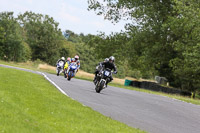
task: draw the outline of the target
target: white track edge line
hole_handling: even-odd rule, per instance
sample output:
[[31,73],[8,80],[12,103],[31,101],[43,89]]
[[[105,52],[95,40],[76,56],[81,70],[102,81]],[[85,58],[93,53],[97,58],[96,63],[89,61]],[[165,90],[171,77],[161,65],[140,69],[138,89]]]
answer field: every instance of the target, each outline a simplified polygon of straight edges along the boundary
[[[44,76],[45,78],[46,79],[57,88],[60,92],[69,97],[69,95],[60,88],[60,87],[47,77],[48,76],[43,73],[38,71],[35,71],[36,72],[39,74]],[[34,71],[34,70],[23,68],[12,66],[1,64],[0,65],[0,66],[4,66],[15,69],[16,68],[20,70],[27,70],[31,72],[35,72]],[[74,100],[73,97],[72,99]],[[70,96],[70,98],[71,98],[71,97]]]
[[[65,92],[55,83],[50,79],[47,77],[48,76],[43,73],[38,71],[36,72],[40,74],[41,74],[52,84],[57,88],[60,92],[69,97],[69,95]],[[73,98],[73,100],[74,100],[74,99]]]

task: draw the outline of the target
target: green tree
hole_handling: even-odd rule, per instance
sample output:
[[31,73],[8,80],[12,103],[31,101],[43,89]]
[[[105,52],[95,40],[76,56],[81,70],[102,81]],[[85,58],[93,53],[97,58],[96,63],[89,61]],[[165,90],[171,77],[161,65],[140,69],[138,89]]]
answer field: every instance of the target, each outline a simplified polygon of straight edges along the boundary
[[[164,76],[171,80],[173,80],[171,75],[168,74],[172,72],[172,68],[169,65],[169,61],[175,57],[176,57],[176,54],[171,46],[169,41],[167,39],[168,35],[167,34],[168,28],[162,26],[166,23],[169,16],[174,16],[173,9],[174,2],[169,0],[155,1],[154,0],[146,1],[132,0],[134,1],[126,0],[122,0],[118,1],[114,0],[105,0],[103,4],[97,1],[99,0],[88,0],[90,10],[95,10],[98,15],[104,15],[105,18],[114,22],[118,22],[122,19],[128,19],[126,27],[126,31],[127,37],[130,42],[123,49],[130,58],[129,61],[134,69],[135,67],[143,71],[143,77],[151,77],[146,75],[150,74],[152,78],[155,74],[159,74],[160,76]],[[127,42],[125,41],[121,41],[121,45]],[[121,56],[125,55],[121,51]],[[144,64],[138,64],[138,62],[142,63]],[[153,70],[153,73],[149,72]],[[117,53],[120,54],[120,52]]]
[[85,71],[90,73],[94,73],[96,66],[100,61],[102,61],[101,59],[97,58],[96,54],[95,53],[93,48],[88,45],[84,43],[76,43],[75,45],[78,56],[79,55],[81,63],[81,67],[80,68]]
[[74,43],[81,43],[81,39],[80,36],[72,31],[68,30],[65,30],[64,35],[67,40]]
[[3,31],[5,31],[3,27],[0,27],[0,59],[3,59],[4,55],[4,51],[3,47],[5,39],[4,36],[5,36],[5,32]]
[[5,60],[12,61],[25,61],[29,59],[30,58],[28,55],[30,51],[29,52],[25,52],[25,48],[26,49],[23,41],[22,32],[21,28],[16,19],[13,15],[13,12],[2,12],[4,13],[0,13],[0,28],[1,32],[0,39],[1,40],[0,42],[1,46],[0,44],[1,57],[0,58]]
[[200,2],[196,0],[176,0],[176,9],[177,17],[170,18],[169,24],[171,31],[170,37],[171,35],[171,37],[174,41],[172,45],[179,55],[179,56],[171,60],[171,67],[172,65],[174,72],[175,77],[176,75],[176,81],[180,84],[182,89],[189,90],[194,94],[193,96],[195,97],[195,94],[198,89],[200,90],[200,60],[200,39],[199,35],[200,31]]
[[59,51],[60,55],[66,58],[69,57],[74,57],[74,56],[77,52],[75,46],[75,44],[66,40],[63,40],[63,45],[60,49]]
[[58,27],[58,23],[54,21],[54,19],[53,18],[48,16],[48,15],[37,14],[32,12],[25,12],[24,14],[20,14],[18,17],[18,22],[22,25],[24,33],[26,37],[26,43],[30,45],[32,52],[32,60],[40,59],[41,60],[46,62],[50,64],[55,64],[55,63],[60,56],[59,50],[60,50],[63,45],[62,43],[63,43],[64,38],[62,35],[62,33]]

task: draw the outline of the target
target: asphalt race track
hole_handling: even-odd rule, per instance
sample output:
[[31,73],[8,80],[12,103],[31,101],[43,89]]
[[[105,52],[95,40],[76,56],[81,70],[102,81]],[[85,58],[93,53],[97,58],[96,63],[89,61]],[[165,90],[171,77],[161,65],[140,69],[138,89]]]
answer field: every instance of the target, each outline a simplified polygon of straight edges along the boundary
[[150,133],[200,133],[200,106],[183,102],[178,100],[161,96],[130,90],[108,86],[108,88],[102,90],[100,94],[95,92],[95,87],[93,83],[89,81],[81,80],[77,79],[73,79],[69,81],[62,76],[58,76],[51,74],[45,73],[49,79],[50,79],[60,87],[67,95],[73,99],[78,101],[86,106],[88,106],[104,115],[112,118],[112,119],[120,121],[130,126],[135,128],[139,128],[146,131]]

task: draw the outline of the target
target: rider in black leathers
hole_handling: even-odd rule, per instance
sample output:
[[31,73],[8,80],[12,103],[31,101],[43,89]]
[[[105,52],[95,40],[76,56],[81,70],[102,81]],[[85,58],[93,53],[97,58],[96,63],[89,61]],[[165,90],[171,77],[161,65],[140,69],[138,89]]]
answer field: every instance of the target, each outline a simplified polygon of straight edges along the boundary
[[[110,70],[114,70],[114,72],[112,73],[117,74],[117,69],[114,63],[115,59],[112,55],[110,58],[109,56],[109,61],[104,62],[100,63],[100,66],[103,66],[104,69],[109,68]],[[108,79],[106,83],[106,88],[107,86],[107,84],[113,80],[112,75],[111,75],[109,79]],[[96,76],[95,75],[95,77],[96,77]]]
[[95,75],[93,82],[96,84],[96,79],[97,75],[102,69],[103,68],[102,63],[104,62],[108,62],[109,60],[109,58],[104,58],[106,59],[102,62],[101,62],[96,66]]

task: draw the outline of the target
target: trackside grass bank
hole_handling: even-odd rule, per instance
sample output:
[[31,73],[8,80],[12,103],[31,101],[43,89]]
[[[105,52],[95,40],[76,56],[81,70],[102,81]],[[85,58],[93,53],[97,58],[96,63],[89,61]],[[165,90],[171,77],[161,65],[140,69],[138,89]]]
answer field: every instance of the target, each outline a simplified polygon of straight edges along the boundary
[[91,132],[98,133],[106,132],[111,133],[115,133],[119,132],[124,133],[142,133],[143,131],[129,127],[124,124],[104,116],[88,107],[86,107],[76,101],[73,100],[59,92],[56,88],[47,81],[43,76],[31,73],[18,70],[0,67],[0,132],[5,133],[44,133],[83,133],[87,133]]

